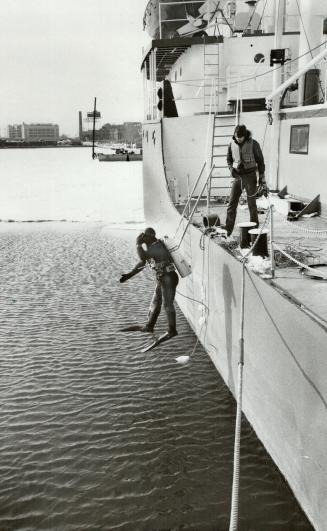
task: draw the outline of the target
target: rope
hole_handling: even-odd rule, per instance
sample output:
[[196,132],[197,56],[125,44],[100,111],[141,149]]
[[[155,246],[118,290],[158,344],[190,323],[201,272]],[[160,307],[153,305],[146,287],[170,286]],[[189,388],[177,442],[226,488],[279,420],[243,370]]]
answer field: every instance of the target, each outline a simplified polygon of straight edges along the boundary
[[[308,259],[316,260],[319,261],[320,259],[319,255],[315,255],[310,251],[304,247],[299,246],[301,245],[295,246],[289,243],[282,248],[294,258],[301,262],[304,262]],[[288,267],[294,267],[295,263],[293,261],[289,260],[281,253],[277,250],[274,250],[274,259],[275,263],[279,268]],[[278,244],[280,242],[274,242]],[[322,250],[317,248],[315,249]]]
[[298,260],[294,257],[292,256],[274,242],[273,241],[273,246],[282,254],[284,255],[290,260],[298,265],[299,267],[308,271],[324,280],[327,280],[327,276],[325,276],[322,272],[303,263]]
[[276,213],[280,218],[281,219],[283,224],[290,226],[290,224],[295,231],[303,232],[309,234],[315,235],[318,237],[327,236],[327,229],[310,229],[302,227],[298,225],[297,226],[295,221],[291,222],[284,219],[283,215],[281,214],[277,211]]
[[[229,83],[229,86],[232,86],[249,81],[266,75],[270,75],[274,72],[270,69],[260,74],[253,75],[247,78],[239,80]],[[290,64],[297,61],[301,58],[311,53],[317,49],[327,44],[327,39],[325,41],[315,47],[304,53],[288,61],[289,65]],[[201,86],[199,85],[192,85],[188,83],[195,82],[203,82],[202,78],[196,78],[198,79],[193,79],[182,81],[177,81],[179,80],[173,81],[172,79],[171,83],[179,84],[189,86]],[[285,65],[279,65],[281,66],[275,67],[275,71],[283,67]]]
[[240,467],[240,455],[241,433],[242,404],[243,390],[243,378],[244,356],[244,318],[245,296],[245,274],[247,257],[253,252],[270,214],[270,211],[268,211],[265,221],[261,228],[259,233],[253,245],[246,255],[242,259],[241,299],[240,312],[240,328],[239,351],[238,374],[237,405],[236,422],[235,429],[234,450],[233,473],[232,498],[231,503],[230,524],[229,531],[237,531],[238,523],[239,499]]
[[241,432],[242,403],[243,389],[243,378],[244,356],[244,306],[245,284],[245,262],[243,262],[242,267],[241,301],[240,328],[239,353],[238,374],[237,406],[236,421],[235,431],[234,450],[233,480],[230,524],[229,531],[237,531],[238,514],[239,506],[239,494],[240,472],[240,454]]
[[185,298],[194,302],[196,302],[201,305],[203,305],[208,313],[209,315],[209,309],[207,305],[201,301],[198,300],[188,296],[182,293],[177,290],[176,293],[181,296]]

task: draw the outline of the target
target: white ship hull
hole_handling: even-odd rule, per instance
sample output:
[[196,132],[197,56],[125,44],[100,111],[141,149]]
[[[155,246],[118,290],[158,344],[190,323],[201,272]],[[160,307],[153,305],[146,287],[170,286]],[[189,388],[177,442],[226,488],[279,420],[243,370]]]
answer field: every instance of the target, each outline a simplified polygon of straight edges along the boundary
[[[316,530],[327,531],[327,456],[324,442],[327,438],[327,382],[326,329],[302,310],[299,304],[284,295],[270,282],[253,273],[247,272],[245,286],[245,355],[243,411],[290,486]],[[233,395],[237,386],[237,371],[239,352],[239,334],[242,264],[223,247],[203,236],[200,230],[191,224],[182,243],[182,251],[192,265],[192,274],[180,281],[179,292],[187,297],[177,296],[178,303]],[[182,125],[172,134],[172,121],[162,124],[167,135],[162,139],[162,125],[158,120],[144,124],[143,162],[144,172],[144,204],[147,225],[153,225],[161,236],[174,234],[181,218],[171,199],[173,176],[164,167],[172,169],[172,164],[166,164],[173,156],[173,145],[176,151],[175,172],[184,171],[184,183],[188,171],[193,175],[198,173],[199,162],[194,146],[205,143],[204,129],[207,125],[208,117],[193,117],[193,129]],[[180,195],[177,184],[174,193]],[[260,112],[256,120],[260,124]],[[170,182],[170,194],[166,183]],[[204,250],[200,246],[201,236]]]

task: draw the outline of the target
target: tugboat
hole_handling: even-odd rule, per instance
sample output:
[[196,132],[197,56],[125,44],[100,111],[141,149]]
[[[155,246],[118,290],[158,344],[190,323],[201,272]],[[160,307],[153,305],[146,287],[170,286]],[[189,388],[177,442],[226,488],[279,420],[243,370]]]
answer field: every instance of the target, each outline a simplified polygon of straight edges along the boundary
[[[232,393],[237,396],[240,330],[240,316],[244,317],[244,381],[242,403],[244,413],[287,481],[315,529],[327,531],[327,454],[325,450],[327,435],[327,183],[326,177],[327,83],[327,4],[325,0],[269,0],[265,2],[218,0],[195,2],[162,2],[150,0],[143,21],[151,39],[142,59],[144,83],[143,163],[145,221],[165,237],[172,253],[178,250],[189,265],[190,274],[181,279],[177,302]],[[270,191],[268,198],[258,198],[259,230],[249,249],[241,247],[243,225],[249,218],[246,203],[238,209],[238,227],[229,238],[219,225],[225,218],[232,178],[226,162],[228,145],[238,124],[245,124],[262,147],[266,165],[266,178]],[[257,239],[265,235],[264,251],[255,254]]]

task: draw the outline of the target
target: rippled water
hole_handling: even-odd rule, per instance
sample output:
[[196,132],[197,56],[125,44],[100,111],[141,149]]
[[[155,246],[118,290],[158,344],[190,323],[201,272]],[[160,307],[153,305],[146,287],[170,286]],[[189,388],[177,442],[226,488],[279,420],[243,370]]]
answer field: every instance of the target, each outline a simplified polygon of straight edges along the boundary
[[[123,334],[118,330],[127,323],[144,322],[154,282],[149,272],[143,273],[121,286],[118,282],[120,272],[128,270],[135,263],[134,242],[137,231],[128,223],[123,231],[107,221],[84,223],[0,223],[1,268],[0,387],[0,531],[7,531],[169,531],[226,531],[229,524],[235,409],[235,402],[183,317],[178,310],[179,337],[146,355],[139,352],[149,339],[142,334]],[[242,435],[240,531],[293,531],[311,529],[285,482],[245,420]],[[175,356],[192,353],[191,362],[184,367],[176,363]],[[129,200],[129,210],[139,208],[140,194]],[[165,318],[160,316],[158,332],[165,330]],[[133,175],[124,179],[141,179],[134,168]],[[101,195],[110,183],[99,185]]]

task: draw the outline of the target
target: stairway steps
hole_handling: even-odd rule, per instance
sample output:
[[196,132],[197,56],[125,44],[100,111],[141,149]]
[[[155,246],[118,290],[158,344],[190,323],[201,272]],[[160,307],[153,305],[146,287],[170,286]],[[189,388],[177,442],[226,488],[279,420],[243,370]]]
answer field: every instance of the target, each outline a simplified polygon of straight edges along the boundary
[[230,128],[233,127],[231,124],[222,124],[218,126],[214,126],[218,128],[219,127],[220,128],[225,127],[223,128],[228,127]]

